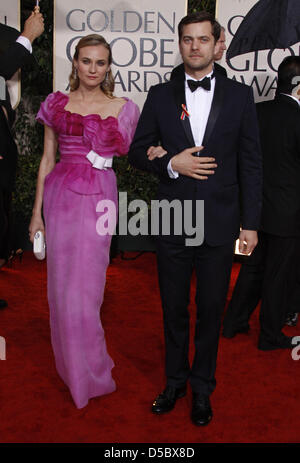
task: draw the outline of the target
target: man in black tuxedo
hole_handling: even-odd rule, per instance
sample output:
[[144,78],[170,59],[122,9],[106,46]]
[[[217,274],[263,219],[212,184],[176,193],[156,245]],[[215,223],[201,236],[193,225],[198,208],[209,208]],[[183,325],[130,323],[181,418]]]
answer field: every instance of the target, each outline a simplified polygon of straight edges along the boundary
[[297,295],[297,280],[300,254],[299,250],[300,230],[300,101],[300,56],[291,56],[284,59],[278,70],[278,87],[275,99],[257,104],[257,109],[263,158],[263,203],[258,245],[251,256],[246,259],[241,268],[234,292],[224,319],[223,336],[230,338],[241,332],[247,332],[249,328],[248,322],[251,314],[261,299],[260,323],[261,327],[258,346],[262,350],[269,350],[293,347],[292,339],[281,332],[287,312],[295,311]]
[[[8,246],[9,220],[11,200],[15,179],[17,160],[17,149],[12,130],[14,119],[14,112],[11,106],[9,95],[7,87],[3,88],[5,81],[10,79],[18,69],[28,62],[32,51],[31,45],[36,38],[41,35],[44,29],[43,18],[40,13],[33,13],[26,21],[24,25],[24,29],[21,35],[14,29],[0,23],[0,85],[2,85],[1,91],[0,108],[0,136],[1,140],[0,153],[0,266],[4,264],[8,256]],[[5,300],[0,299],[0,308],[4,308],[7,304]]]
[[[214,71],[220,73],[226,77],[227,77],[227,72],[225,68],[216,62],[221,60],[223,56],[224,52],[227,49],[226,44],[226,40],[225,29],[222,25],[221,27],[221,31],[219,39],[217,42],[217,50],[215,54],[214,55]],[[184,75],[185,73],[184,63],[181,63],[181,64],[177,66],[172,70],[171,75],[171,80],[179,73],[180,75],[180,73]]]
[[[252,89],[216,73],[213,77],[213,62],[220,33],[220,26],[211,15],[204,11],[185,16],[178,25],[180,50],[185,68],[185,76],[179,75],[169,82],[151,87],[141,115],[129,153],[129,162],[135,167],[157,174],[159,178],[158,199],[179,202],[189,218],[188,226],[196,224],[201,228],[197,211],[199,200],[204,202],[204,240],[202,244],[196,241],[187,246],[187,232],[178,235],[174,232],[167,236],[161,233],[157,240],[158,273],[164,318],[167,384],[164,392],[157,397],[152,406],[153,413],[160,414],[171,410],[179,397],[184,397],[188,379],[193,391],[192,422],[197,425],[205,425],[212,419],[212,411],[209,398],[216,385],[215,374],[220,324],[228,287],[233,255],[234,242],[238,238],[241,224],[243,229],[240,233],[241,251],[251,253],[257,242],[257,229],[260,217],[261,187],[262,175],[257,123]],[[189,314],[188,310],[191,276],[194,268],[197,276],[195,350],[193,365],[189,366]],[[150,160],[147,156],[148,147],[155,146],[160,142],[166,151],[166,155]],[[187,206],[187,200],[192,204],[192,215]]]

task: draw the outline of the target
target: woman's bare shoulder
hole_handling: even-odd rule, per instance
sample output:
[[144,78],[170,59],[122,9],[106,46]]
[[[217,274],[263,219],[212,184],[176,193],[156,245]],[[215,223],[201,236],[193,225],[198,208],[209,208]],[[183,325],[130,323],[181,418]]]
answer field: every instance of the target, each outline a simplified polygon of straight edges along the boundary
[[120,97],[114,97],[112,100],[114,103],[115,104],[121,107],[125,104],[126,104],[128,100],[126,98]]

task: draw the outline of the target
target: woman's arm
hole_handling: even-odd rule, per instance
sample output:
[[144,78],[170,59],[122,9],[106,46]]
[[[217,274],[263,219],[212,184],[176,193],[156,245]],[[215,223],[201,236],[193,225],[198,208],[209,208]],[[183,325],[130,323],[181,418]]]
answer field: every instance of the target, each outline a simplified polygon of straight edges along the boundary
[[57,142],[57,137],[53,129],[45,125],[44,142],[44,150],[42,158],[40,163],[37,181],[35,201],[34,203],[32,216],[31,221],[29,227],[30,241],[33,242],[34,236],[37,231],[40,230],[45,234],[44,224],[42,218],[42,205],[43,201],[44,185],[45,177],[52,171],[55,166],[56,160],[56,155],[58,143]]

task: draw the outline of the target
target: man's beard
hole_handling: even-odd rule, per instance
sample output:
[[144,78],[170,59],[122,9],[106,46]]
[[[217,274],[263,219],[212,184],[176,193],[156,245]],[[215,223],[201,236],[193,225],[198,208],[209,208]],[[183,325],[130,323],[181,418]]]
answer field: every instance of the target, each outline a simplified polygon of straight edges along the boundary
[[213,58],[209,58],[211,59],[207,59],[205,62],[199,63],[195,63],[188,61],[184,62],[184,63],[186,66],[194,71],[201,71],[207,68],[208,66],[214,62],[214,60]]

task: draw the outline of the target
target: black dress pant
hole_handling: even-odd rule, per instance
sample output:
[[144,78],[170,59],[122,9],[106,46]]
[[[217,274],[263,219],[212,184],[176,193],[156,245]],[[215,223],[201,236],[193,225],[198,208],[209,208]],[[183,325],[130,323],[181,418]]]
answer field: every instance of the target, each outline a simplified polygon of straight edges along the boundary
[[235,330],[246,327],[252,313],[261,299],[260,324],[260,338],[275,344],[280,341],[282,335],[281,331],[287,314],[290,310],[292,299],[296,297],[294,292],[296,287],[297,271],[299,264],[299,237],[281,237],[259,231],[259,241],[251,256],[248,257],[242,265],[232,297],[224,318],[224,335],[232,335]]
[[[193,391],[207,395],[211,394],[216,386],[215,373],[221,319],[226,299],[233,257],[233,242],[222,246],[211,247],[204,243],[200,246],[194,247],[187,247],[182,244],[159,239],[157,245],[157,255],[159,282],[164,318],[165,350],[165,363],[167,384],[174,387],[183,387],[189,378]],[[197,314],[194,340],[195,344],[195,355],[191,368],[189,362],[189,327],[190,323],[188,307],[190,299],[190,285],[193,269],[195,269],[197,282],[196,297]]]
[[0,188],[0,259],[8,259],[11,249],[11,206],[12,194],[10,191]]

